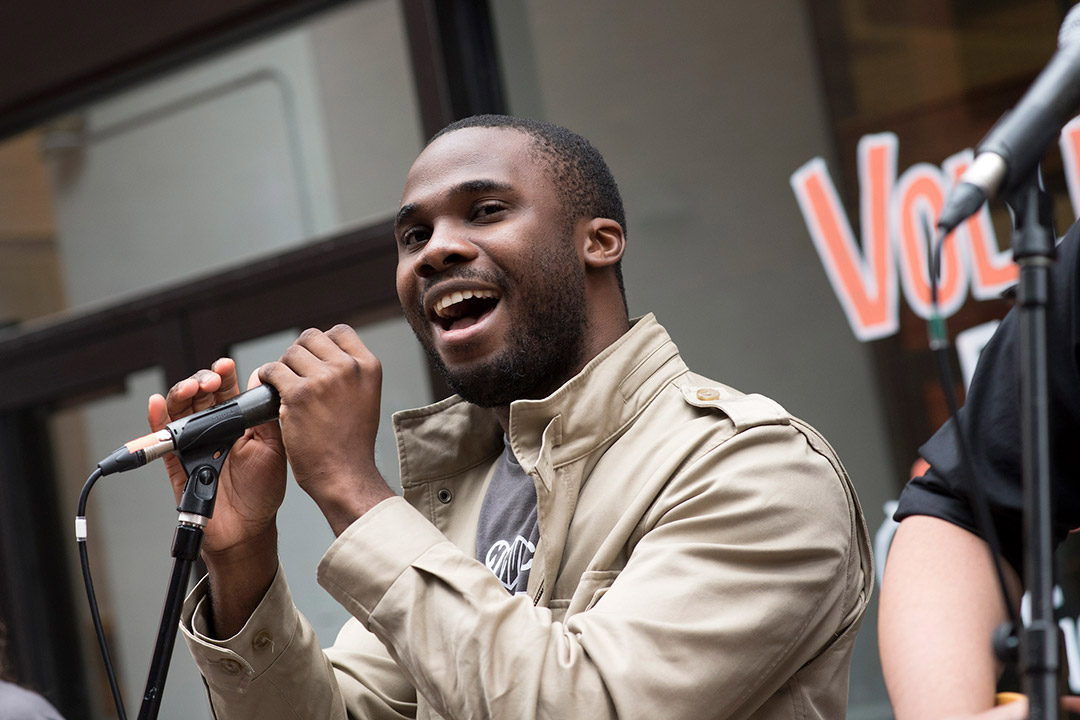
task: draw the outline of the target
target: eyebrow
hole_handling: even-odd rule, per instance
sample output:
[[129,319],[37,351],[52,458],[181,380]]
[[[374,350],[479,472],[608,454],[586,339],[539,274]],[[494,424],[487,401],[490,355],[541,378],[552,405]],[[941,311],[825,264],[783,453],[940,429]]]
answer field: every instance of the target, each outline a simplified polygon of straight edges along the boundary
[[[513,186],[506,182],[490,179],[473,179],[464,181],[453,186],[446,192],[447,195],[472,194],[487,192],[509,192],[513,190]],[[395,218],[394,226],[395,232],[420,211],[422,206],[418,203],[407,203],[400,208]]]

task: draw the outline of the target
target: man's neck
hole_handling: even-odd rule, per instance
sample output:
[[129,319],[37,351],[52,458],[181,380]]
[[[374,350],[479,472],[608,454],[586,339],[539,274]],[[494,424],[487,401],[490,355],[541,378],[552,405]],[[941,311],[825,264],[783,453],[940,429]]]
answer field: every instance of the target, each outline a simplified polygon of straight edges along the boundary
[[503,431],[504,435],[508,436],[509,432],[510,405],[505,405],[489,409],[499,423]]
[[[587,343],[585,356],[575,369],[551,388],[549,392],[554,392],[564,384],[579,373],[590,362],[605,349],[616,341],[631,328],[628,319],[623,318],[601,327],[599,332],[594,331],[592,335],[592,341]],[[499,423],[505,435],[509,436],[510,412],[510,404],[489,409]]]

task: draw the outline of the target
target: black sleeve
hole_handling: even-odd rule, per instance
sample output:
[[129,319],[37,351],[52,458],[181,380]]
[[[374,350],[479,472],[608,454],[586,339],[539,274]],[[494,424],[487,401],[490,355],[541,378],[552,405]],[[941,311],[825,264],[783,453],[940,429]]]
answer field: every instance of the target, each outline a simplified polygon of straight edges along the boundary
[[[913,479],[903,491],[895,518],[899,520],[912,515],[933,515],[977,533],[959,456],[954,425],[965,435],[976,479],[986,492],[1005,558],[1022,574],[1022,473],[1020,397],[1020,329],[1017,308],[1010,310],[981,354],[964,407],[919,449],[932,468],[923,476]],[[1080,333],[1080,285],[1077,281],[1080,223],[1073,226],[1058,247],[1058,257],[1051,273],[1050,301],[1047,310],[1050,439],[1054,526],[1052,532],[1056,544],[1061,542],[1069,530],[1080,525],[1080,364],[1078,352]]]

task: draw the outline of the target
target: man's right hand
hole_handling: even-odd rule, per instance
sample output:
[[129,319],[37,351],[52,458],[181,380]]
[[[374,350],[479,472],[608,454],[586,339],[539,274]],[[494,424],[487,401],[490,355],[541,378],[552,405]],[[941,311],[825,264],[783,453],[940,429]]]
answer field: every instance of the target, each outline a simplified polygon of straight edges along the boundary
[[[232,448],[220,476],[213,518],[205,529],[202,553],[210,573],[215,633],[220,638],[227,638],[239,631],[269,587],[277,570],[276,513],[284,498],[286,482],[286,457],[278,422],[270,422],[248,429]],[[165,397],[155,394],[149,400],[148,419],[153,432],[162,429],[169,422],[221,403],[237,395],[239,390],[234,360],[225,358],[174,385]],[[187,475],[176,456],[170,453],[164,459],[178,503],[187,481]],[[249,382],[249,388],[259,384],[254,374]]]

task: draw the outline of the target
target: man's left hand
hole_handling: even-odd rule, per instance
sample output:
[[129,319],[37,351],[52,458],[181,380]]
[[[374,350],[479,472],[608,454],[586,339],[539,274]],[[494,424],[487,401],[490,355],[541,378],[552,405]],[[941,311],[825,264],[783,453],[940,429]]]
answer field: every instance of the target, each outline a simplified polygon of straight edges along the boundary
[[376,503],[394,495],[375,465],[374,448],[379,419],[382,376],[380,363],[348,325],[338,325],[325,332],[315,329],[305,330],[278,362],[266,364],[258,370],[259,378],[279,390],[281,402],[279,414],[286,452],[297,482],[317,503],[337,536]]

